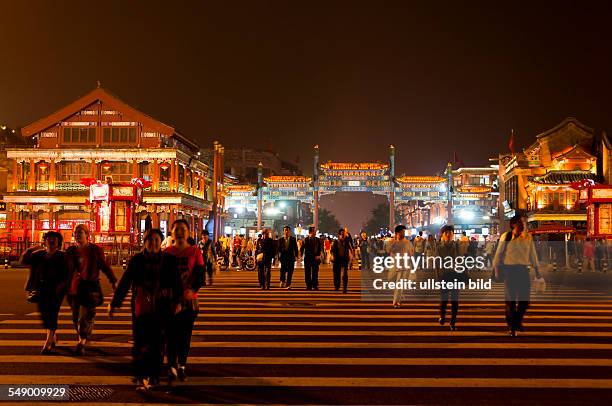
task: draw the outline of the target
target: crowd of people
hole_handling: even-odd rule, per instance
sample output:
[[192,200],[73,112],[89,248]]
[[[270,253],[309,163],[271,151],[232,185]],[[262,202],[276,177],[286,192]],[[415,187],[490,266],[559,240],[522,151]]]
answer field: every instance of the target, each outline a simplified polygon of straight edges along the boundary
[[[113,317],[131,291],[130,305],[133,324],[133,359],[135,379],[139,390],[146,390],[159,383],[164,359],[167,363],[169,382],[186,380],[186,371],[193,327],[199,311],[198,293],[203,286],[212,284],[216,258],[231,252],[238,262],[241,255],[254,256],[257,266],[257,279],[261,290],[270,290],[272,283],[272,268],[275,261],[280,265],[279,288],[292,289],[296,263],[303,263],[306,290],[319,290],[319,266],[323,263],[332,263],[334,290],[348,293],[349,269],[371,270],[373,259],[378,256],[417,255],[452,257],[483,254],[495,271],[495,278],[505,283],[506,319],[511,336],[523,330],[523,318],[529,304],[531,287],[530,268],[540,279],[539,264],[533,237],[527,232],[523,219],[517,216],[510,221],[510,230],[500,236],[499,241],[476,244],[464,234],[457,239],[452,225],[443,226],[438,236],[418,234],[411,239],[407,237],[405,227],[400,225],[395,228],[394,235],[370,236],[363,232],[353,238],[346,228],[341,228],[334,238],[318,236],[315,227],[309,227],[307,238],[296,238],[289,227],[284,227],[282,236],[275,239],[269,229],[265,229],[255,238],[222,238],[214,242],[205,230],[197,243],[190,235],[189,223],[181,218],[172,224],[170,235],[165,238],[159,229],[150,229],[145,232],[142,251],[132,257],[119,281],[105,259],[103,249],[91,242],[88,227],[79,224],[74,231],[75,243],[62,252],[62,235],[52,230],[44,235],[44,246],[32,247],[23,254],[22,262],[30,266],[31,270],[26,286],[29,301],[38,304],[46,336],[42,354],[52,353],[57,343],[56,333],[60,308],[65,296],[70,306],[77,339],[75,354],[84,355],[93,330],[97,308],[105,302],[100,282],[101,273],[106,276],[114,292],[108,307],[108,316]],[[448,302],[451,312],[449,323],[451,330],[456,330],[460,296],[460,290],[445,288],[440,290],[439,325],[446,325]],[[470,277],[447,269],[436,273],[439,280],[448,281]],[[387,279],[396,281],[411,277],[404,269],[390,268]],[[404,292],[397,288],[393,293],[393,306],[400,309]]]
[[189,225],[186,220],[180,219],[171,224],[172,242],[162,250],[163,234],[159,229],[149,229],[144,234],[142,251],[132,257],[120,280],[116,278],[112,269],[105,259],[103,249],[90,241],[89,231],[85,225],[79,225],[74,229],[75,244],[62,252],[62,235],[54,231],[47,232],[43,237],[44,245],[30,248],[22,255],[22,262],[30,266],[31,271],[26,286],[29,301],[38,305],[47,336],[41,353],[52,354],[58,340],[56,334],[60,307],[65,296],[72,310],[74,328],[78,338],[74,355],[84,355],[88,341],[92,335],[97,307],[103,305],[104,299],[100,281],[100,273],[104,274],[111,284],[114,293],[107,310],[111,318],[121,306],[129,292],[133,332],[133,361],[135,378],[138,390],[147,390],[159,383],[163,360],[167,359],[169,382],[186,380],[186,369],[193,327],[199,311],[198,292],[206,283],[206,276],[212,276],[212,258],[209,244],[203,239],[198,247],[190,237]]

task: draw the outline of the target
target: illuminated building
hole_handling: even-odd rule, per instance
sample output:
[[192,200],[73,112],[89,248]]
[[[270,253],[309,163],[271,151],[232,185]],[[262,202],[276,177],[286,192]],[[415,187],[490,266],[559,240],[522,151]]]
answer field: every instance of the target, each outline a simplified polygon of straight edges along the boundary
[[[7,221],[3,227],[9,228],[16,239],[39,240],[41,231],[60,228],[70,242],[71,230],[76,223],[87,222],[92,226],[100,214],[93,212],[99,208],[89,202],[90,193],[86,179],[112,184],[129,184],[134,179],[142,179],[151,183],[144,191],[144,204],[137,206],[135,213],[128,213],[124,204],[117,202],[113,209],[102,213],[102,225],[112,222],[116,229],[126,232],[126,242],[133,231],[142,231],[147,223],[166,231],[174,219],[183,218],[188,220],[194,233],[201,230],[208,220],[213,198],[212,168],[198,156],[199,146],[170,126],[152,118],[125,103],[99,86],[87,94],[48,116],[40,119],[22,129],[22,136],[34,139],[34,147],[7,148],[7,158],[11,161],[7,192],[3,195],[7,206]],[[102,231],[95,237],[102,240],[105,228],[96,227]],[[133,221],[134,227],[129,227],[127,216]]]
[[536,136],[536,141],[520,153],[500,155],[499,166],[500,186],[500,220],[506,221],[518,211],[526,213],[530,229],[535,230],[543,227],[564,226],[579,230],[586,230],[587,210],[578,204],[579,191],[571,185],[589,179],[598,182],[606,181],[601,172],[604,166],[597,167],[599,151],[605,147],[606,136],[601,139],[595,136],[594,130],[584,125],[574,118],[567,118],[557,126]]
[[[498,228],[497,211],[498,192],[497,187],[497,176],[498,170],[496,164],[489,167],[464,167],[452,170],[452,223],[457,234],[465,231],[467,235],[485,236],[496,233]],[[448,207],[446,202],[441,202],[437,196],[432,196],[431,200],[426,199],[401,205],[401,212],[406,219],[407,227],[417,230],[426,230],[431,233],[437,234],[442,225],[448,223]],[[426,183],[436,180],[442,188],[446,191],[446,179],[442,177],[399,177],[398,181],[410,179],[413,183],[417,178],[422,178],[422,182]]]

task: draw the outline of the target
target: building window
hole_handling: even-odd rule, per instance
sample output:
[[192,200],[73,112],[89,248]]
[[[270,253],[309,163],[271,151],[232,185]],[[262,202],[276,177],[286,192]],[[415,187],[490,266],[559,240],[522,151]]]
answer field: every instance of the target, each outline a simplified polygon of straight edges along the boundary
[[88,127],[64,127],[63,132],[63,144],[96,144],[96,128]]
[[91,177],[92,172],[91,169],[91,164],[86,162],[68,162],[64,161],[56,165],[57,181],[60,182],[70,182],[79,183],[83,177]]
[[124,145],[131,144],[136,144],[137,140],[137,132],[135,127],[103,127],[103,135],[102,139],[104,144],[120,144]]
[[127,162],[110,162],[110,168],[106,169],[103,167],[101,167],[102,180],[106,180],[111,177],[113,183],[126,182],[130,182],[133,177],[131,164]]
[[115,228],[114,226],[115,231],[127,231],[126,216],[126,203],[122,201],[115,201],[114,204],[115,214],[114,218],[115,224]]

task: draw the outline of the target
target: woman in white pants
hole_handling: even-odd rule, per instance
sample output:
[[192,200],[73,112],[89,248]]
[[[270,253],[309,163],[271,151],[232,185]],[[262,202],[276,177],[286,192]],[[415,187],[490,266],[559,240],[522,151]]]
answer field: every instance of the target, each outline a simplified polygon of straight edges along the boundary
[[[414,248],[411,242],[405,238],[405,231],[406,227],[402,225],[395,226],[395,234],[394,239],[389,242],[386,247],[387,254],[394,259],[398,253],[402,257],[406,254],[411,258],[414,254]],[[388,282],[401,282],[404,279],[414,279],[416,275],[412,270],[403,268],[398,268],[395,263],[394,266],[388,270]],[[400,308],[402,299],[403,291],[401,284],[397,283],[394,291],[393,300],[393,304],[394,308]]]

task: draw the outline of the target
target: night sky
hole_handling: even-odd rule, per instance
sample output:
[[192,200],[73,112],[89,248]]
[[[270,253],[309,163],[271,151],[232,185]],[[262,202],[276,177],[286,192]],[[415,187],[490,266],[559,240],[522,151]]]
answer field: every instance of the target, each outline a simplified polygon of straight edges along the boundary
[[[124,100],[205,145],[217,139],[227,146],[272,147],[291,160],[299,156],[306,172],[311,172],[312,144],[320,144],[322,161],[365,161],[386,160],[388,143],[396,144],[398,174],[432,174],[442,169],[455,150],[466,165],[488,165],[488,158],[506,150],[510,129],[515,128],[517,149],[527,146],[536,135],[572,115],[598,131],[611,127],[612,63],[612,12],[605,1],[472,2],[350,1],[243,1],[219,2],[197,1],[117,1],[89,2],[0,0],[0,123],[20,127],[50,113],[92,89],[97,81]],[[359,226],[375,199],[361,195],[346,196],[324,202],[354,229]]]

